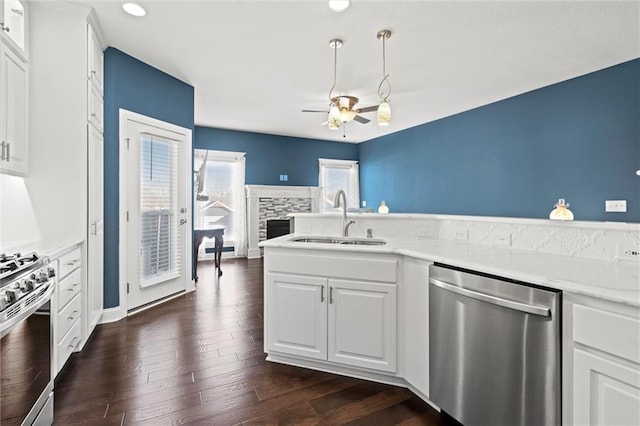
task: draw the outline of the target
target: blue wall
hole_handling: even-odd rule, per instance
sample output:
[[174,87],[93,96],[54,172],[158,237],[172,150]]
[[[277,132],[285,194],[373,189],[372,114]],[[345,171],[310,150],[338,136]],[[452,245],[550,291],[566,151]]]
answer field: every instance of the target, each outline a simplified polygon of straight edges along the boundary
[[[196,126],[194,136],[194,148],[242,152],[246,152],[246,184],[304,186],[318,186],[318,158],[325,158],[351,160],[358,160],[358,146],[354,144],[289,137]],[[280,175],[288,175],[288,181],[284,182],[279,180]]]
[[[361,199],[373,206],[385,199],[392,212],[408,212],[546,218],[559,197],[567,199],[577,220],[640,222],[640,178],[635,174],[640,167],[640,59],[638,59],[459,114],[359,144]],[[604,213],[605,199],[627,199],[627,213]]]
[[104,120],[105,125],[104,130],[104,233],[105,237],[104,250],[104,308],[119,306],[119,255],[118,251],[119,239],[119,149],[118,145],[119,131],[119,109],[121,108],[191,129],[194,127],[194,91],[193,87],[118,50],[110,47],[104,53],[104,87],[105,91]]

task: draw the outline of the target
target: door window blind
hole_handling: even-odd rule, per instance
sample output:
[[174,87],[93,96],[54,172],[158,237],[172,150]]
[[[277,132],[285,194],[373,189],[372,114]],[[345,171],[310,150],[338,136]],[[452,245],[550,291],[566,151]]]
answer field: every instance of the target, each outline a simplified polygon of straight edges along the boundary
[[178,179],[177,174],[179,158],[178,142],[143,134],[140,145],[140,204],[139,208],[140,232],[139,236],[140,258],[140,285],[144,287],[162,282],[180,275],[180,253],[178,235]]

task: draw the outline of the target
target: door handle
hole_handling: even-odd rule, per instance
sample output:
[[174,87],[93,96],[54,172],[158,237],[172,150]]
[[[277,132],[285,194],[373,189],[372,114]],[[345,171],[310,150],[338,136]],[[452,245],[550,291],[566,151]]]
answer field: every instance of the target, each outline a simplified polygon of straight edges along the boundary
[[325,302],[324,301],[324,286],[322,286],[321,289],[321,303]]
[[457,294],[471,298],[503,307],[528,313],[547,317],[551,315],[550,309],[545,307],[536,306],[510,300],[486,294],[460,287],[432,278],[429,279],[430,283],[445,290],[447,290]]
[[91,234],[95,236],[97,235],[97,224],[96,222],[92,222],[91,227]]
[[332,304],[333,302],[333,288],[331,285],[329,288],[329,303]]
[[179,225],[183,225],[187,223],[187,219],[183,219],[185,218],[181,219],[180,218]]

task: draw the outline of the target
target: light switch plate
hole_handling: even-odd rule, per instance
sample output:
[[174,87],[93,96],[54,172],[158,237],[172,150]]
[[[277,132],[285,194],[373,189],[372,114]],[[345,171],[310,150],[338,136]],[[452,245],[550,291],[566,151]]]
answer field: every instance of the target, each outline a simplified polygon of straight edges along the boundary
[[606,200],[605,203],[605,211],[608,212],[626,212],[627,210],[627,204],[626,200]]

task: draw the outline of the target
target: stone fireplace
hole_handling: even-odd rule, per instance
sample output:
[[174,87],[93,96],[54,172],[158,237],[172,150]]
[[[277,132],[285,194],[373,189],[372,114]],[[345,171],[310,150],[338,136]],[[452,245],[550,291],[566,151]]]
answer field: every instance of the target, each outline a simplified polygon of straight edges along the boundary
[[246,185],[247,209],[247,226],[248,258],[260,258],[261,252],[258,243],[266,239],[266,224],[268,219],[286,219],[289,213],[319,213],[320,187],[282,186],[252,185]]

